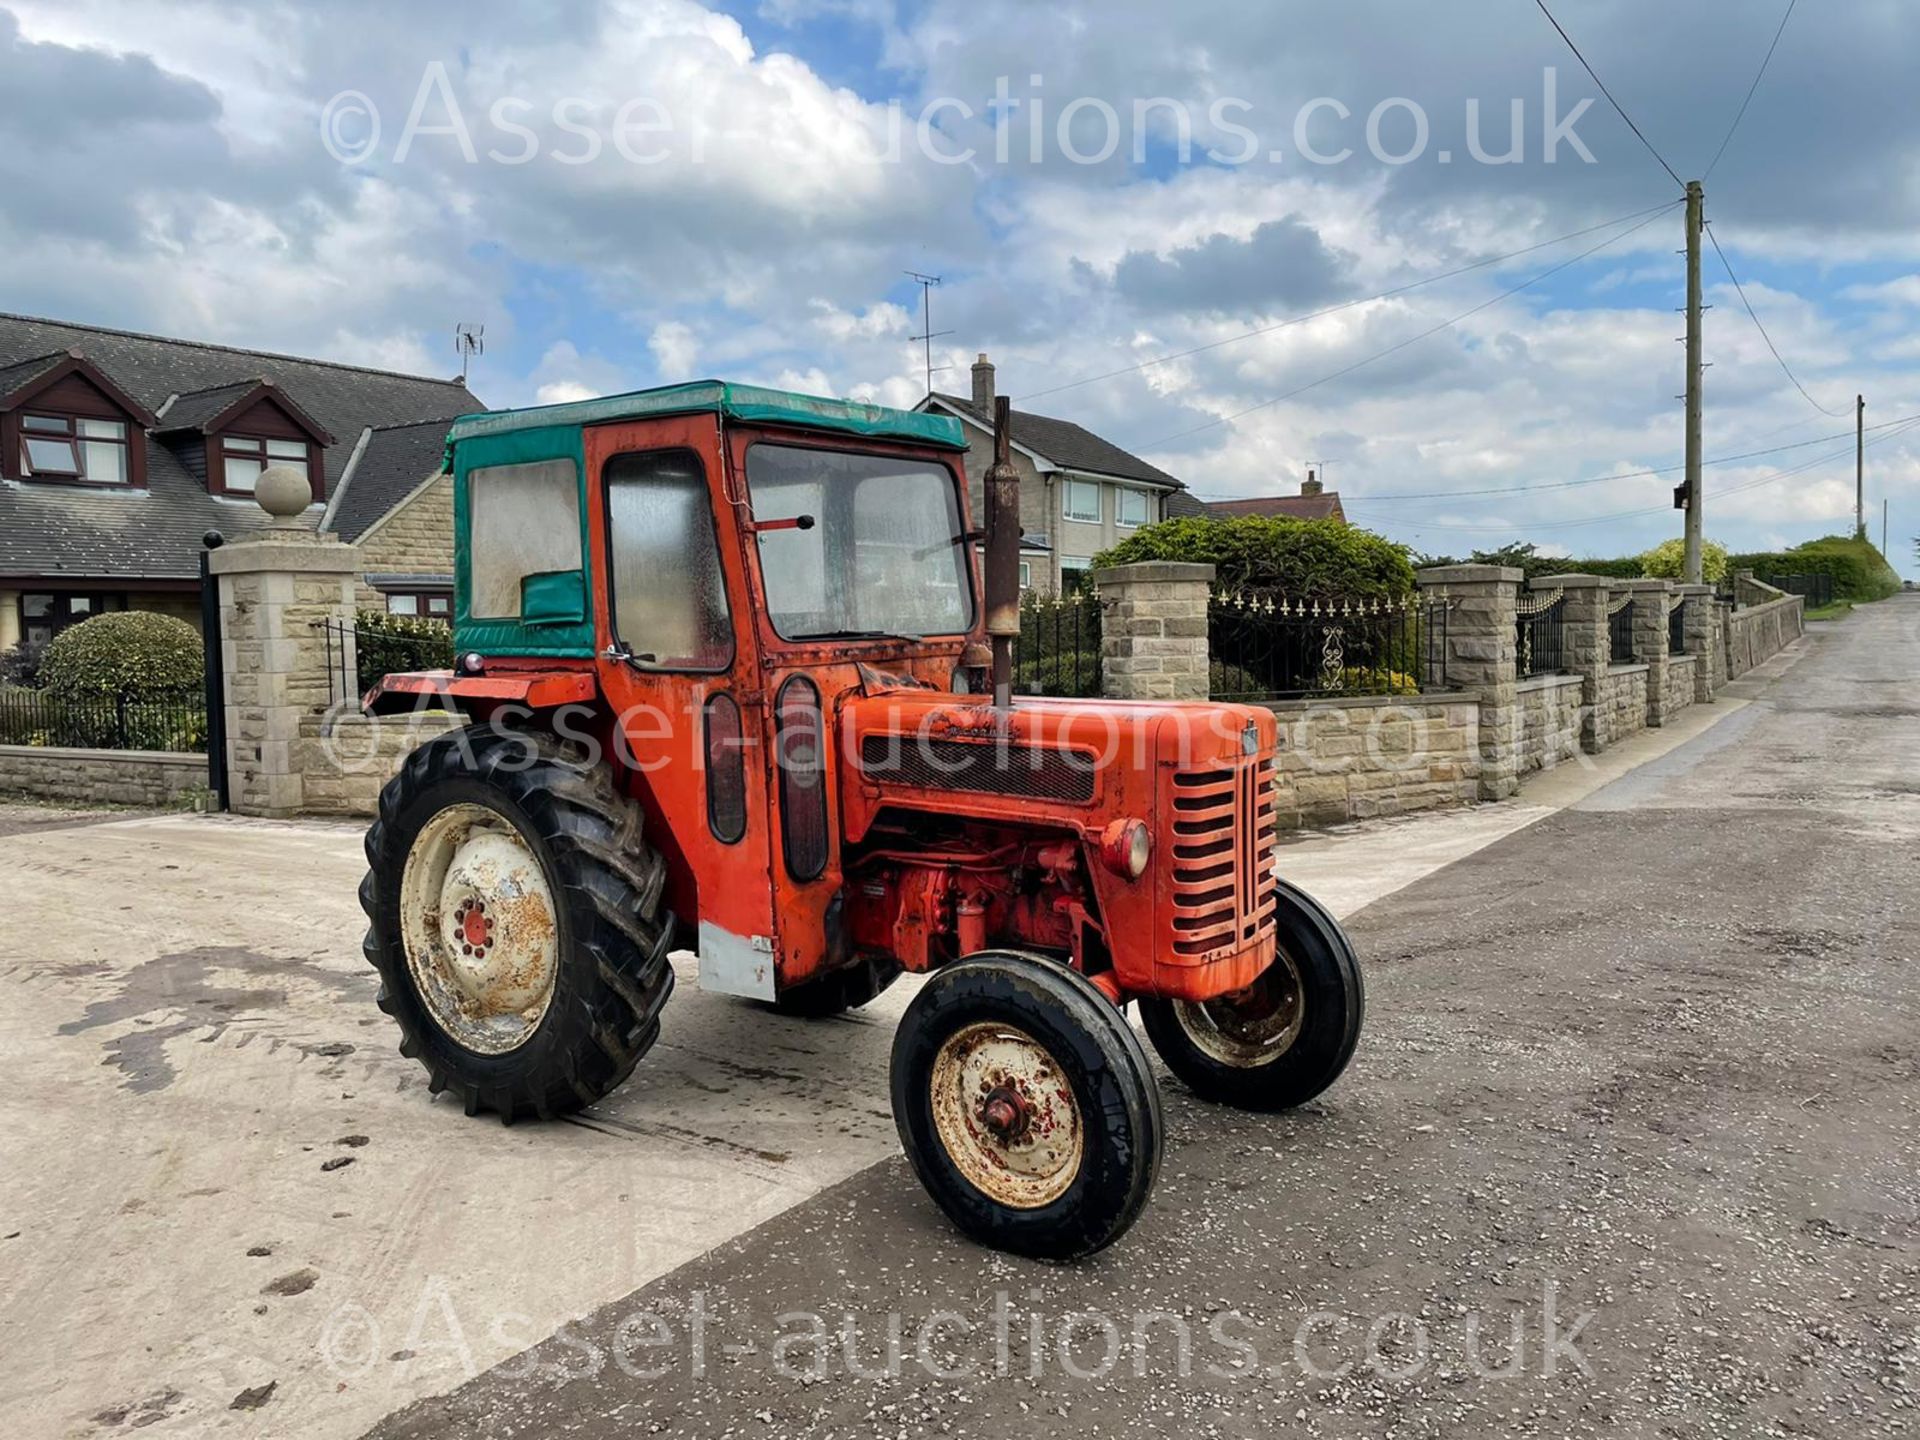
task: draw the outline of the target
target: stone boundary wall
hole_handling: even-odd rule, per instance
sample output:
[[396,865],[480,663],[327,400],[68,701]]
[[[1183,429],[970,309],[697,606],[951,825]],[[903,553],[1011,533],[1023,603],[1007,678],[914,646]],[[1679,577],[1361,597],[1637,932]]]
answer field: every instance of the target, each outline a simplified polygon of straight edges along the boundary
[[311,815],[349,817],[376,815],[380,790],[399,768],[406,756],[423,744],[462,725],[461,717],[441,712],[396,716],[370,717],[348,710],[302,718],[297,763],[302,776],[303,812]]
[[207,756],[195,753],[91,749],[0,745],[0,793],[42,800],[98,805],[123,805],[156,808],[176,808],[188,795],[207,790],[209,777]]
[[1642,664],[1612,666],[1600,683],[1600,703],[1606,712],[1608,733],[1614,742],[1645,730],[1648,718],[1647,681],[1648,667]]
[[1532,678],[1517,684],[1518,701],[1521,714],[1519,730],[1519,773],[1523,775],[1557,766],[1581,753],[1584,712],[1583,694],[1585,682],[1580,675],[1551,675]]
[[1804,634],[1804,598],[1799,596],[1784,596],[1764,604],[1728,612],[1726,616],[1726,649],[1728,678],[1737,678],[1773,656]]
[[1462,695],[1418,695],[1267,703],[1281,726],[1275,794],[1278,825],[1286,829],[1472,803],[1478,797],[1478,699]]
[[1663,714],[1663,720],[1669,720],[1696,702],[1695,670],[1702,657],[1691,655],[1669,656],[1668,668],[1669,672]]

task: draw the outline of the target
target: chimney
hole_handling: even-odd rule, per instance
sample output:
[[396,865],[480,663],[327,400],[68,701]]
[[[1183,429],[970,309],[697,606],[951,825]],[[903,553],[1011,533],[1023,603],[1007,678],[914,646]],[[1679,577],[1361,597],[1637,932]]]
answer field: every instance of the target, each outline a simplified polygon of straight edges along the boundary
[[995,384],[995,368],[985,352],[981,352],[971,368],[972,380],[972,402],[975,408],[991,416],[993,412],[996,393]]
[[1323,493],[1323,487],[1316,471],[1310,468],[1307,473],[1307,477],[1301,486],[1300,494],[1306,497],[1317,496]]

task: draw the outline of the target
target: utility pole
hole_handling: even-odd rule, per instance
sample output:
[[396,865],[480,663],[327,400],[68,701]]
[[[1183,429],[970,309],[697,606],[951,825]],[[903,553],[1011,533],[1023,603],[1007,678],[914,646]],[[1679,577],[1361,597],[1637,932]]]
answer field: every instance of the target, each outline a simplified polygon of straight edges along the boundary
[[953,334],[952,331],[934,332],[931,327],[930,306],[930,290],[942,283],[942,277],[910,271],[905,272],[923,290],[923,333],[908,338],[924,342],[924,352],[927,392],[931,394],[931,378],[935,370],[931,357],[931,339]]
[[1686,185],[1687,297],[1685,431],[1686,494],[1684,572],[1687,583],[1702,583],[1703,508],[1702,503],[1702,392],[1703,368],[1701,251],[1704,216],[1704,195],[1702,183],[1696,180]]
[[1864,515],[1864,396],[1857,396],[1856,403],[1856,533],[1859,538],[1865,538],[1867,533]]

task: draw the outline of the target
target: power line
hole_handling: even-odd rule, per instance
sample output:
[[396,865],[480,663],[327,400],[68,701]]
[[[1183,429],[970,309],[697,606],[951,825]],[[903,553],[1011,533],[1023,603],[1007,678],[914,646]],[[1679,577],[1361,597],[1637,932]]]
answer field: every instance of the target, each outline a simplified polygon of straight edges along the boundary
[[1797,4],[1797,0],[1788,0],[1785,12],[1762,61],[1758,71],[1727,133],[1702,176],[1703,182],[1710,177],[1726,150],[1746,113],[1778,47],[1780,40]]
[[[1493,496],[1577,488],[1598,484],[1675,474],[1686,469],[1683,464],[1587,477],[1575,480],[1449,491],[1364,493],[1353,497],[1359,504],[1377,500],[1450,499]],[[1853,432],[1846,432],[1704,460],[1703,465],[1726,465],[1774,454],[1853,438]],[[1909,421],[1920,422],[1920,413],[1869,428],[1869,432],[1889,428]]]
[[1816,409],[1833,418],[1843,418],[1847,412],[1828,408],[1813,398],[1788,366],[1747,296],[1743,286],[1710,227],[1707,234],[1743,305],[1783,372],[1807,402]]
[[1609,102],[1649,152],[1673,180],[1675,184],[1685,188],[1685,182],[1652,144],[1601,80],[1597,73],[1547,6],[1544,0],[1536,0],[1536,4],[1571,50]]
[[[1518,531],[1570,529],[1671,512],[1669,506],[1653,506],[1564,521],[1519,521],[1500,524],[1465,523],[1418,517],[1379,515],[1375,523],[1392,523],[1411,530],[1436,529],[1488,534],[1504,534]],[[1798,466],[1712,492],[1707,498],[1721,499],[1745,493],[1809,471],[1853,455],[1852,447],[1846,447]],[[1901,422],[1889,422],[1890,433],[1883,434],[1868,442],[1869,446],[1893,439],[1920,426],[1920,415]]]
[[1410,292],[1437,283],[1511,261],[1558,244],[1670,209],[1675,202],[1665,203],[1599,223],[1516,250],[1320,310],[1258,327],[1212,342],[1018,396],[1021,403],[1160,366]]
[[1645,228],[1680,203],[1676,201],[1661,207],[1635,225],[1528,279],[1475,306],[1421,332],[1290,391],[1257,404],[1133,448],[1136,452],[1155,449],[1277,405],[1365,367],[1444,331],[1577,264]]

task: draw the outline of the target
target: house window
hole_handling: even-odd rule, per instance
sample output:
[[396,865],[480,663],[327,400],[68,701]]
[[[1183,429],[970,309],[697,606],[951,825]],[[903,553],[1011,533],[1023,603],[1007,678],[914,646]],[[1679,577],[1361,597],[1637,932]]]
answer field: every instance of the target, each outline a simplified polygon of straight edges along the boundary
[[443,591],[389,591],[385,593],[387,614],[420,617],[446,621],[451,620],[451,593]]
[[1031,563],[1022,559],[1019,563],[1019,585],[1022,590],[1031,588]]
[[26,592],[19,597],[22,642],[31,646],[44,645],[63,630],[96,614],[127,609],[126,595],[101,593],[90,594]]
[[1096,482],[1070,479],[1065,483],[1064,500],[1064,516],[1067,520],[1096,523],[1102,519],[1101,486]]
[[1124,528],[1135,528],[1151,522],[1151,505],[1148,491],[1120,487],[1116,492],[1116,524]]
[[1061,590],[1063,594],[1073,594],[1083,590],[1092,567],[1091,557],[1062,555],[1061,560]]
[[228,493],[253,494],[261,471],[273,465],[293,469],[304,477],[309,477],[307,442],[300,440],[270,439],[229,435],[222,438],[223,486]]
[[21,417],[23,475],[80,480],[102,484],[126,484],[128,480],[128,432],[124,421],[30,413]]

